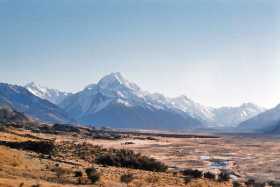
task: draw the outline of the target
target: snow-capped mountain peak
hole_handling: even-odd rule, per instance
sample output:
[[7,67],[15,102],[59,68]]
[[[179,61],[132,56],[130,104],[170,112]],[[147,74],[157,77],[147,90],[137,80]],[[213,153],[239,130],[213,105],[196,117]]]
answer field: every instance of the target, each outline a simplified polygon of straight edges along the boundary
[[184,95],[182,95],[171,99],[172,104],[177,105],[182,105],[180,104],[187,105],[185,104],[190,105],[194,105],[194,101],[193,101],[186,96]]
[[117,89],[121,87],[125,87],[129,89],[137,91],[137,90],[141,90],[140,89],[135,83],[131,82],[124,78],[122,74],[118,72],[114,73],[112,73],[108,75],[107,75],[100,80],[97,85],[101,88],[106,89]]
[[37,87],[36,83],[32,81],[32,82],[27,83],[25,86],[28,87]]
[[34,95],[43,99],[45,99],[55,104],[57,104],[61,102],[64,98],[70,95],[70,93],[60,91],[55,89],[51,89],[46,87],[44,87],[33,82],[31,82],[27,84],[26,83],[25,88]]
[[122,73],[117,72],[116,73],[112,73],[103,77],[99,82],[99,84],[107,84],[105,83],[109,84],[111,83],[126,84],[124,83],[129,82],[120,74]]
[[126,79],[119,73],[112,73],[102,78],[97,84],[92,84],[88,86],[83,90],[65,99],[60,105],[60,107],[66,110],[70,114],[83,123],[102,124],[106,124],[114,126],[117,125],[124,126],[128,128],[139,127],[158,128],[159,126],[172,129],[180,126],[180,128],[184,129],[188,127],[195,128],[201,127],[202,125],[199,120],[193,118],[189,115],[184,113],[173,107],[170,103],[168,98],[160,94],[152,94],[143,90],[134,83]]
[[34,95],[44,99],[47,99],[45,98],[48,94],[48,89],[39,85],[38,85],[33,82],[31,82],[27,84],[26,83],[25,88],[26,88]]

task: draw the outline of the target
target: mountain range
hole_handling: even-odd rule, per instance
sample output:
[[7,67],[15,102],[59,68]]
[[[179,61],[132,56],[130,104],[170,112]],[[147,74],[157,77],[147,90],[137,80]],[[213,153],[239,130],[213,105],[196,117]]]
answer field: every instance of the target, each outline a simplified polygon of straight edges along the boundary
[[127,80],[119,73],[113,73],[104,77],[96,84],[89,85],[83,90],[65,99],[59,106],[69,114],[75,117],[79,122],[88,124],[110,126],[110,127],[133,128],[152,128],[175,129],[181,129],[200,128],[204,126],[199,120],[192,117],[188,114],[171,107],[165,97],[159,94],[150,94],[147,92],[143,91],[134,83]]
[[9,107],[16,111],[23,113],[39,121],[53,123],[60,122],[64,123],[65,122],[72,122],[75,121],[70,118],[64,111],[54,104],[46,100],[41,98],[34,95],[25,88],[21,86],[13,85],[2,83],[0,83],[0,106],[4,106]]
[[[165,116],[158,116],[160,120],[148,123],[145,120],[148,115],[156,116],[153,112],[163,112],[174,115],[183,117],[188,122],[198,120],[200,125],[196,123],[195,127],[235,127],[242,122],[259,114],[266,109],[251,103],[247,103],[237,107],[224,107],[218,108],[208,107],[194,101],[185,96],[181,96],[176,98],[168,98],[161,94],[144,91],[136,84],[127,80],[119,73],[113,73],[103,77],[98,83],[87,86],[84,90],[65,98],[66,99],[58,105],[65,110],[69,114],[75,117],[79,121],[83,123],[102,124],[107,125],[119,126],[123,127],[122,124],[126,123],[125,127],[134,127],[152,123],[158,125],[163,126]],[[141,118],[136,120],[141,124],[136,125],[137,122],[128,120],[129,118],[136,119],[136,117]],[[184,125],[184,127],[188,127],[188,125]]]
[[37,85],[33,82],[28,84],[23,87],[19,86],[5,84],[1,84],[0,89],[0,103],[7,103],[20,112],[23,112],[42,121],[51,122],[61,122],[65,123],[73,122],[73,119],[82,124],[100,126],[107,126],[119,128],[178,129],[217,128],[221,128],[228,127],[242,129],[242,126],[247,127],[248,120],[252,120],[265,112],[264,108],[251,103],[246,103],[236,107],[223,107],[217,108],[205,106],[183,95],[175,98],[170,98],[158,93],[150,93],[141,89],[137,84],[126,79],[119,73],[112,73],[103,77],[96,83],[89,85],[82,90],[76,93],[69,93]]

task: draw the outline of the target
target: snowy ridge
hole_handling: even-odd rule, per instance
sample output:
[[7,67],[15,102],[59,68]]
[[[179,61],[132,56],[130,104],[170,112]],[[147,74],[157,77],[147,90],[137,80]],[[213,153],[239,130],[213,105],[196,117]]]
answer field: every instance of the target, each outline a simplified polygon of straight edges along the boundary
[[45,99],[55,104],[57,104],[59,103],[68,96],[70,95],[70,93],[64,92],[54,89],[52,89],[38,85],[33,82],[26,84],[25,87],[25,88],[29,91],[34,95],[43,99]]
[[183,111],[184,112],[188,113],[192,116],[198,119],[206,121],[213,121],[215,117],[215,115],[212,110],[212,108],[204,106],[198,103],[193,101],[186,96],[183,95],[176,98],[174,98],[170,100],[173,107]]

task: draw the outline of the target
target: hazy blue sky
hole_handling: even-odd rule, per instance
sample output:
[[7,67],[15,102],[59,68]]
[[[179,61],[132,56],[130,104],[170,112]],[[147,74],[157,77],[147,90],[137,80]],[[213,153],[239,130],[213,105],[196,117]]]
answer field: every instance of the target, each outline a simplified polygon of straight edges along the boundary
[[118,71],[123,73],[125,77],[138,83],[143,89],[160,92],[169,96],[184,94],[197,101],[210,106],[237,105],[249,101],[268,107],[272,107],[280,102],[280,0],[274,0],[107,0],[0,0],[0,81],[9,83],[24,84],[30,81],[34,81],[43,85],[69,91],[78,91],[88,84],[95,82],[105,74]]

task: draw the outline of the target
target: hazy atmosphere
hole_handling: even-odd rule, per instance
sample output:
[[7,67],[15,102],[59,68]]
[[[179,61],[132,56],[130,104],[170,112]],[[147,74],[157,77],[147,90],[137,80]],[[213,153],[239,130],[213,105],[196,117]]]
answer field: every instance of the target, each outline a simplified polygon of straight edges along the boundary
[[215,0],[211,1],[201,0],[192,1],[150,0],[137,1],[133,0],[79,1],[65,0],[35,1],[0,0],[0,81],[23,85],[31,81],[46,86],[62,90],[76,92],[88,85],[97,81],[103,76],[111,72],[120,72],[128,79],[135,82],[144,89],[153,92],[159,92],[169,96],[176,96],[184,94],[203,104],[211,106],[237,106],[244,102],[253,102],[261,106],[270,108],[279,103],[280,95],[280,58],[279,54],[280,46],[280,2],[276,0]]

